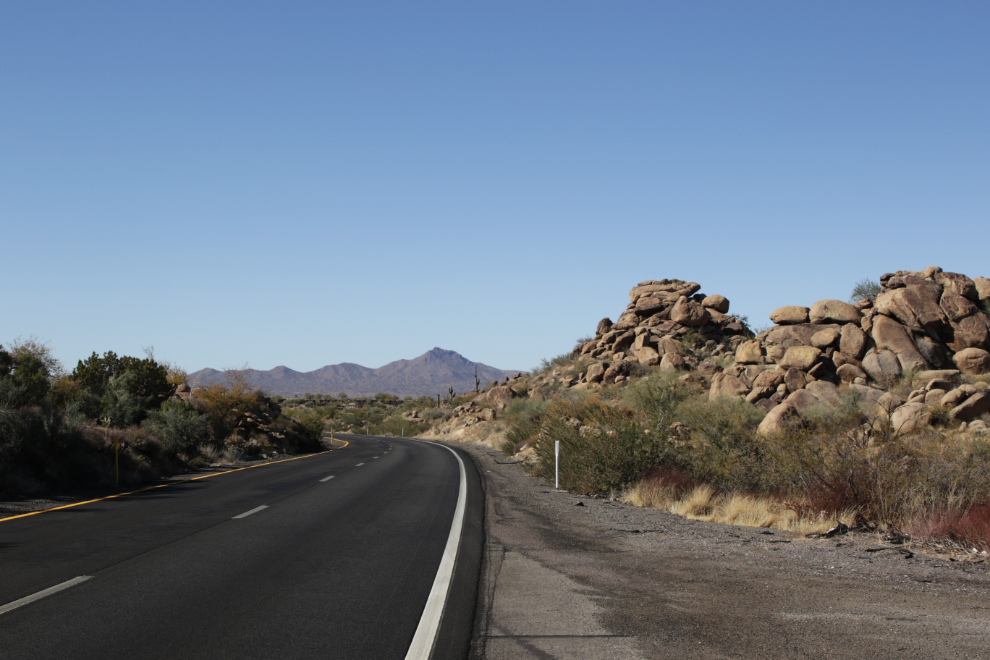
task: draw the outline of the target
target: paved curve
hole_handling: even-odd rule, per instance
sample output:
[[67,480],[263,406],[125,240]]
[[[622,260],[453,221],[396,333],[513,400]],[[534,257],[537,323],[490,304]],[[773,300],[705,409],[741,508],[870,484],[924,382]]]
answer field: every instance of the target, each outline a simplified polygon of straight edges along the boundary
[[[450,532],[460,481],[457,458],[444,447],[413,440],[344,436],[351,444],[345,449],[0,523],[0,656],[7,658],[327,658],[404,658],[419,623]],[[483,497],[472,461],[463,455],[468,481],[466,515],[455,570],[433,658],[466,657],[474,616],[482,539]],[[2,606],[81,576],[90,578],[5,613]]]

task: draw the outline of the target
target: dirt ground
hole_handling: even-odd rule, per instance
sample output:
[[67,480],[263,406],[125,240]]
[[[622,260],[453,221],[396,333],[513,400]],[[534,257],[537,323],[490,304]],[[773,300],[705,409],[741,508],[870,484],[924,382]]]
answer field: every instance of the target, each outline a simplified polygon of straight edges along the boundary
[[853,534],[818,540],[794,537],[783,532],[694,521],[664,512],[637,508],[624,503],[555,492],[552,486],[528,475],[503,454],[480,444],[458,444],[474,456],[487,488],[487,555],[483,581],[483,616],[479,618],[472,657],[493,659],[512,658],[975,658],[990,658],[990,569],[987,562],[960,561],[885,543],[875,534]]

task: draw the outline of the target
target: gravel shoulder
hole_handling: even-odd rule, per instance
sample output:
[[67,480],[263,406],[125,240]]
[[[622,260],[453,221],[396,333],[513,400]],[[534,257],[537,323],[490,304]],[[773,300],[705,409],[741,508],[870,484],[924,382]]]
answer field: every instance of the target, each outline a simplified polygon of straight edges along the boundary
[[486,487],[486,556],[473,657],[494,659],[509,658],[986,658],[990,647],[990,573],[987,562],[953,561],[948,557],[883,543],[877,535],[853,533],[831,539],[809,540],[777,531],[693,521],[666,512],[643,509],[615,501],[558,493],[540,479],[530,477],[502,453],[479,444],[458,444],[473,456]]

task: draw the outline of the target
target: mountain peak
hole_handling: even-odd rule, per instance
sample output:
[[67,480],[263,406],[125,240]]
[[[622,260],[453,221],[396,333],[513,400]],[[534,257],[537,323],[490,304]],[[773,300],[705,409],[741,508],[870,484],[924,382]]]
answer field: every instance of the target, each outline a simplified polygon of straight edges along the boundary
[[[410,360],[397,360],[377,369],[372,369],[352,363],[329,365],[310,372],[298,372],[284,366],[267,371],[252,371],[247,374],[250,384],[270,394],[291,395],[309,393],[336,394],[344,391],[351,396],[369,396],[383,391],[401,396],[432,396],[452,386],[458,393],[474,389],[475,369],[482,385],[521,372],[517,370],[505,370],[470,361],[456,351],[435,347],[418,357]],[[204,386],[223,379],[224,373],[207,368],[189,375],[188,382],[194,386]]]

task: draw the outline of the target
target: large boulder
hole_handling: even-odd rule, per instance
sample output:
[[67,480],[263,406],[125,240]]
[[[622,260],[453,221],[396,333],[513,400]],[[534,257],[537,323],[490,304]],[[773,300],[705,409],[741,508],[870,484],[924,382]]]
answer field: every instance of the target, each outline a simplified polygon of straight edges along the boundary
[[820,405],[820,400],[813,393],[806,389],[802,389],[792,393],[785,399],[784,403],[790,405],[797,411],[799,415],[805,415],[816,406]]
[[473,401],[474,405],[492,407],[502,411],[513,399],[517,397],[517,393],[509,386],[496,386],[478,395]]
[[948,348],[954,351],[959,351],[969,348],[979,348],[989,345],[990,333],[990,325],[986,316],[981,313],[975,313],[958,321],[950,321],[951,328],[947,331],[943,330],[942,336]]
[[722,314],[726,314],[729,310],[730,304],[728,299],[720,295],[711,295],[706,297],[702,300],[702,304],[705,308],[712,309]]
[[644,346],[635,350],[635,354],[636,358],[641,365],[648,366],[656,366],[660,364],[661,358],[657,351],[650,346]]
[[657,339],[656,346],[658,352],[662,355],[672,354],[683,355],[684,351],[683,345],[678,341],[668,337]]
[[805,389],[812,394],[820,401],[826,403],[837,403],[840,399],[839,389],[833,384],[827,381],[819,380],[806,384]]
[[862,364],[862,369],[875,381],[881,383],[888,383],[893,381],[900,377],[901,373],[901,369],[899,361],[895,353],[888,350],[875,351],[871,349],[871,352],[864,357]]
[[640,316],[651,316],[661,312],[669,307],[670,303],[660,298],[649,296],[644,296],[639,298],[634,309],[635,313]]
[[819,301],[813,304],[809,313],[809,319],[811,323],[858,323],[863,313],[853,305],[844,301],[828,299]]
[[709,396],[712,401],[720,396],[737,397],[742,398],[749,393],[750,389],[742,380],[735,376],[724,373],[718,373],[713,376]]
[[735,357],[736,362],[742,364],[759,364],[762,360],[762,353],[759,341],[747,341],[739,344],[736,350]]
[[605,384],[613,384],[618,377],[628,375],[630,371],[630,363],[625,360],[614,360],[603,375],[602,382]]
[[826,329],[840,329],[841,326],[833,324],[829,325],[823,324],[796,324],[790,325],[777,326],[770,329],[765,338],[765,343],[769,345],[778,345],[786,349],[795,346],[811,346],[812,337],[819,332]]
[[990,411],[990,393],[984,392],[977,392],[969,397],[962,403],[951,410],[951,416],[958,421],[970,422],[978,418],[982,415]]
[[807,323],[809,319],[809,308],[798,306],[785,306],[777,309],[769,315],[772,322],[778,325],[790,325],[803,323]]
[[636,338],[635,333],[630,330],[617,337],[613,345],[612,350],[616,352],[623,351],[631,346]]
[[921,403],[908,403],[899,407],[891,413],[890,421],[895,433],[898,434],[905,434],[922,427],[928,425],[931,419],[931,415],[927,410],[925,404]]
[[811,338],[811,345],[822,350],[823,350],[833,345],[840,336],[840,330],[833,328],[826,328],[815,333]]
[[854,382],[856,378],[867,378],[868,376],[866,372],[858,366],[850,363],[839,366],[836,372],[840,379],[845,382]]
[[601,320],[598,324],[596,330],[596,335],[601,336],[605,334],[611,330],[613,324],[610,318],[606,317]]
[[980,311],[975,304],[965,297],[955,291],[947,288],[943,293],[940,300],[940,307],[950,321],[959,321]]
[[586,373],[586,379],[588,383],[601,382],[609,363],[596,363],[589,366]]
[[677,353],[670,352],[664,354],[659,365],[661,370],[685,370],[689,368],[689,365],[683,356]]
[[877,296],[874,306],[880,314],[893,318],[911,330],[942,329],[947,323],[947,317],[940,307],[941,287],[933,282],[916,277],[906,276],[903,280],[911,285],[900,288],[884,291]]
[[990,300],[990,279],[983,277],[979,277],[974,280],[974,284],[977,292],[977,296],[980,301]]
[[863,330],[858,326],[853,324],[842,325],[840,339],[840,351],[858,360],[862,358],[867,346],[867,337]]
[[974,301],[978,300],[978,294],[975,282],[965,275],[956,273],[942,272],[938,272],[934,274],[934,281],[942,286],[945,291],[951,291],[963,297]]
[[681,296],[670,310],[670,319],[675,322],[688,327],[701,327],[708,323],[711,318],[711,314],[708,311],[702,304],[690,300],[685,296]]
[[914,343],[918,350],[928,363],[934,367],[941,369],[947,368],[953,365],[950,353],[947,348],[943,343],[932,338],[927,335],[916,335],[914,338]]
[[640,297],[645,296],[659,297],[672,302],[683,296],[690,296],[700,290],[700,284],[678,280],[663,279],[659,281],[653,280],[642,282],[631,290],[629,295],[631,303],[636,303]]
[[757,433],[761,435],[767,435],[784,432],[800,422],[800,417],[795,407],[788,403],[780,403],[769,411],[760,424],[758,428]]
[[767,369],[758,374],[753,381],[753,387],[768,388],[776,389],[780,384],[784,383],[785,376],[786,372],[780,369]]
[[953,356],[953,360],[960,372],[971,375],[980,375],[990,372],[990,354],[985,350],[978,348],[967,348],[958,352]]
[[929,366],[917,348],[903,325],[885,316],[877,316],[874,320],[872,331],[873,338],[878,348],[893,351],[896,355],[903,371],[910,369],[923,370]]
[[792,368],[806,371],[812,367],[818,360],[821,354],[820,350],[811,346],[795,346],[788,349],[779,363],[782,369],[788,369]]

